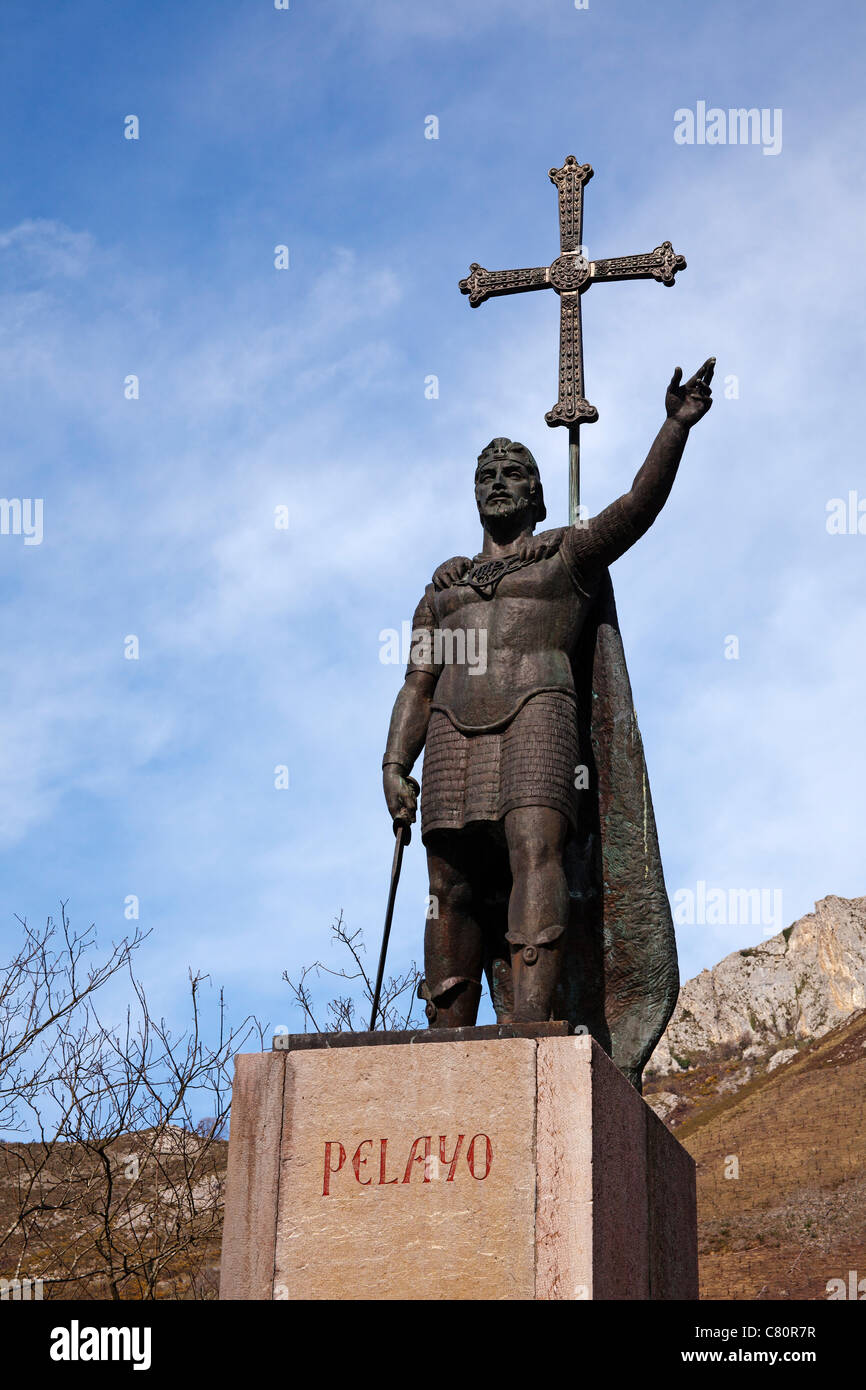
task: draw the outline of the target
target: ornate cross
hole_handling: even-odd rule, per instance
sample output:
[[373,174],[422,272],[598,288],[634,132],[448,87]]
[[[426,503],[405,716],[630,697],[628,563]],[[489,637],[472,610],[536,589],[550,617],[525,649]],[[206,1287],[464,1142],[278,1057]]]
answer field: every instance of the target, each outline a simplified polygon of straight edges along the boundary
[[581,296],[594,282],[652,278],[672,287],[677,271],[686,268],[685,257],[675,252],[668,240],[650,252],[590,262],[584,257],[582,244],[583,190],[594,174],[590,164],[579,165],[574,155],[568,155],[562,167],[549,169],[549,177],[558,189],[560,237],[560,254],[549,266],[490,272],[477,263],[472,263],[469,275],[459,282],[461,292],[469,296],[470,306],[477,307],[488,298],[551,287],[560,297],[559,397],[555,406],[544,416],[549,426],[567,426],[569,430],[570,477],[569,482],[570,521],[577,519],[579,503],[579,425],[597,421],[598,410],[585,399],[581,313]]

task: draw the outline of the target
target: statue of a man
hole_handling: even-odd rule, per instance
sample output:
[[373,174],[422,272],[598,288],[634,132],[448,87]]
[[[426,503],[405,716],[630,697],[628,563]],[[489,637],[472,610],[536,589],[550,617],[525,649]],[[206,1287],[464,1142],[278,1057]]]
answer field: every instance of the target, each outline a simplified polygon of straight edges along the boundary
[[[492,440],[477,459],[475,495],[484,535],[481,555],[440,565],[414,616],[412,657],[394,707],[383,765],[384,793],[392,819],[413,822],[417,803],[408,774],[425,747],[421,816],[430,887],[422,993],[431,1027],[474,1024],[485,972],[499,1022],[526,1022],[561,1017],[595,1034],[610,1049],[616,1021],[620,1020],[620,1065],[638,1086],[641,1068],[676,999],[676,957],[642,755],[618,633],[607,567],[647,532],[669,495],[690,429],[711,407],[712,358],[684,384],[678,367],[666,393],[666,419],[629,491],[589,521],[533,536],[546,514],[539,471],[530,450],[503,437]],[[645,972],[664,981],[651,1001],[640,993]],[[628,901],[627,920],[617,929],[616,912]],[[474,663],[452,658],[473,650]],[[617,865],[609,867],[618,834]]]

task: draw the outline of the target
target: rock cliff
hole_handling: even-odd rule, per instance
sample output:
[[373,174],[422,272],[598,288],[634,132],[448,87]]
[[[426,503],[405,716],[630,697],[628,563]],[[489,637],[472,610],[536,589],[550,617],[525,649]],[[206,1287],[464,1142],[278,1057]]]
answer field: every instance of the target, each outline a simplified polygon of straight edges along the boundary
[[850,900],[830,895],[816,904],[815,910],[772,938],[729,955],[711,969],[705,970],[682,987],[676,1009],[647,1067],[647,1076],[679,1072],[723,1048],[754,1049],[753,1056],[791,1038],[801,1042],[820,1037],[866,1006],[866,896]]

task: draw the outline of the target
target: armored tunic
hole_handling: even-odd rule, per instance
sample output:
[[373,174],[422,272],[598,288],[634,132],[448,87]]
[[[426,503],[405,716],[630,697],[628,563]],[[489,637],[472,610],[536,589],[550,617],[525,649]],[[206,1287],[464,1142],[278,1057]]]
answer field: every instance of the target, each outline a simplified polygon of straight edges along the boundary
[[493,561],[479,555],[461,581],[439,591],[429,584],[413,619],[413,644],[408,669],[435,675],[430,724],[427,733],[421,806],[422,838],[439,829],[460,829],[473,822],[499,822],[509,810],[522,805],[546,805],[558,810],[575,826],[577,817],[575,775],[580,756],[573,661],[585,622],[593,606],[604,569],[634,541],[636,527],[617,502],[593,521],[542,535],[540,541],[560,540],[559,549],[543,558],[508,556]]
[[501,822],[509,811],[521,805],[547,805],[561,812],[576,829],[577,805],[574,785],[579,756],[575,700],[566,691],[548,691],[530,697],[503,730],[471,735],[462,734],[443,711],[436,709],[432,713],[427,735],[421,805],[421,830],[423,839],[436,830],[458,829],[477,822]]

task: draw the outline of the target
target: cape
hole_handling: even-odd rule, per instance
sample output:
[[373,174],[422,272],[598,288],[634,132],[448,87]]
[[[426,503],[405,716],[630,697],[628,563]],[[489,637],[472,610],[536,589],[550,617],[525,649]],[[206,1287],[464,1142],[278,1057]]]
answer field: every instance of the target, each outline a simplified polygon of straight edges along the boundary
[[609,571],[605,571],[573,659],[579,745],[583,762],[588,766],[590,795],[581,797],[578,830],[569,837],[563,854],[571,902],[562,972],[552,1017],[568,1019],[570,1030],[588,1031],[598,1040],[627,1078],[640,1092],[643,1070],[675,1007],[680,986],[674,928],[664,878],[643,747],[635,712]]

